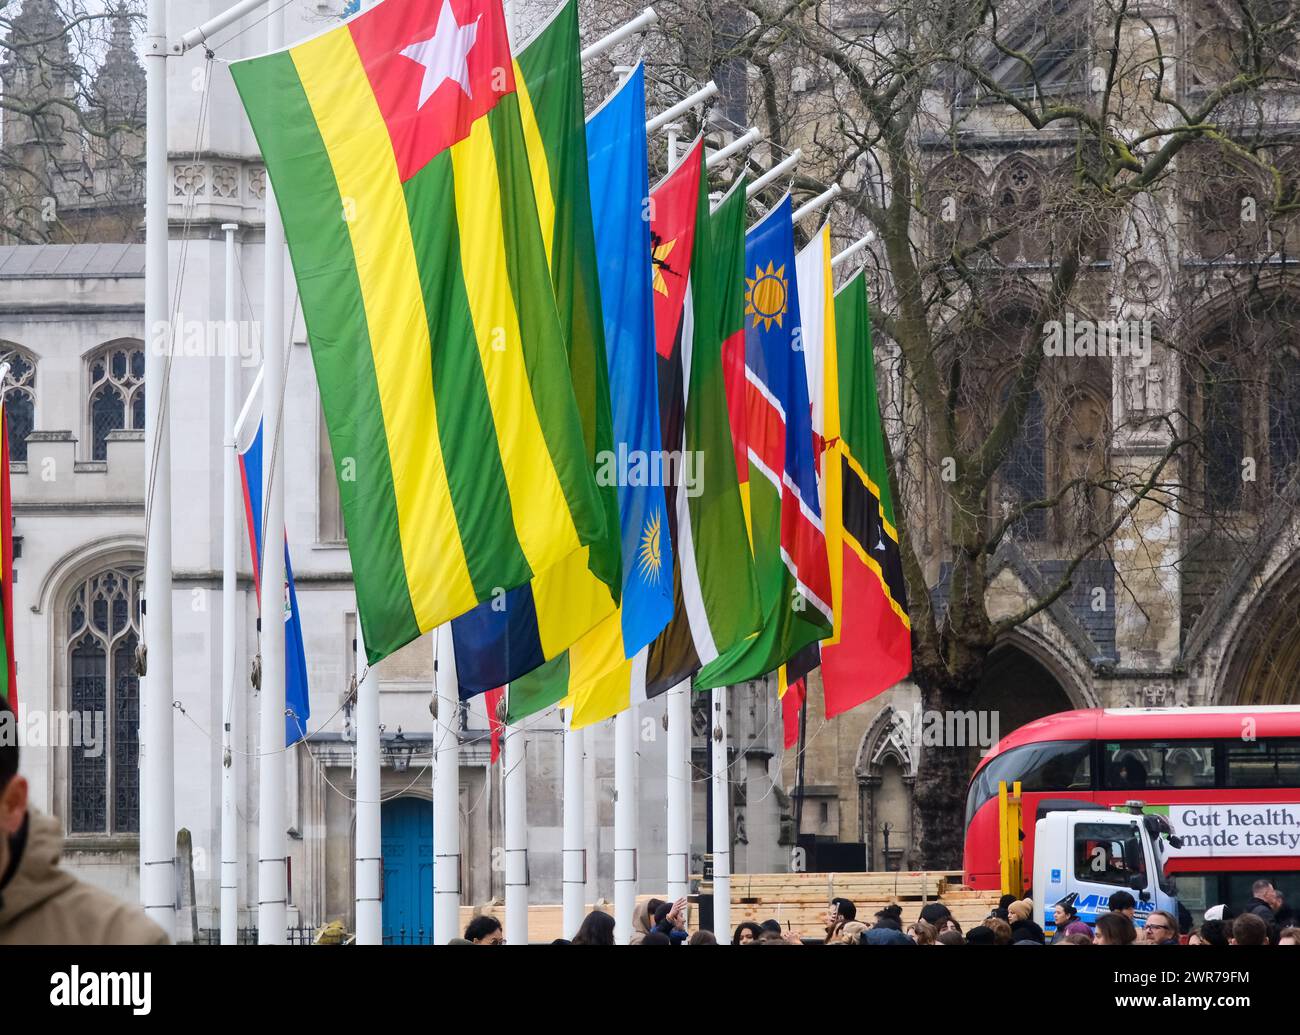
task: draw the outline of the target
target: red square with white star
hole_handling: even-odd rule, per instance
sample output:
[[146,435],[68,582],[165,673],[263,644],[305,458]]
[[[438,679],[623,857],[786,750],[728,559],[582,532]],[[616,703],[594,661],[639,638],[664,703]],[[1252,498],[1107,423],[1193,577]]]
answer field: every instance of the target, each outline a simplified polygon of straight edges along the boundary
[[347,23],[391,138],[401,181],[407,182],[440,153],[469,135],[472,124],[493,108],[502,96],[515,90],[512,61],[501,0],[387,0]]

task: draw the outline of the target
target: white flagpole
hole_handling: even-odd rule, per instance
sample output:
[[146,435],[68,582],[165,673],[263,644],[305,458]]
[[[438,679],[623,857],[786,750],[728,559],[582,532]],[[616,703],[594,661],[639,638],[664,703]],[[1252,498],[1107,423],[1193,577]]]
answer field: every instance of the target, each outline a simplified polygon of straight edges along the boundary
[[730,896],[731,876],[731,816],[729,798],[728,760],[727,739],[728,733],[726,688],[712,689],[712,718],[710,742],[712,755],[712,828],[713,850],[713,932],[725,944],[731,930]]
[[146,244],[145,325],[151,341],[145,355],[145,387],[146,525],[144,599],[142,605],[144,673],[140,681],[140,736],[141,834],[140,839],[141,899],[146,913],[174,940],[176,932],[175,825],[173,710],[171,469],[167,366],[172,343],[169,308],[168,273],[167,25],[165,0],[149,0],[145,57],[146,79]]
[[433,639],[435,663],[436,713],[434,724],[434,911],[434,944],[446,944],[460,933],[459,914],[460,904],[459,755],[459,701],[453,637],[450,622],[436,628]]
[[506,944],[527,945],[528,939],[529,875],[528,871],[526,798],[527,786],[526,734],[522,726],[507,726],[503,728],[504,797],[505,931]]
[[236,633],[239,598],[237,585],[238,529],[241,523],[240,488],[237,470],[237,444],[235,434],[238,369],[238,339],[235,261],[235,234],[239,224],[225,223],[221,228],[225,235],[224,364],[223,428],[225,437],[223,463],[223,499],[222,658],[223,674],[221,801],[220,938],[223,945],[238,944],[238,859],[234,730],[239,673]]
[[584,918],[586,883],[586,874],[584,838],[585,804],[584,770],[585,766],[585,744],[584,729],[571,730],[572,709],[567,712],[564,739],[563,824],[562,835],[562,936],[571,940]]
[[[646,126],[648,135],[652,135],[662,129],[670,127],[678,117],[684,114],[692,108],[712,98],[719,91],[714,81],[709,81],[705,85],[661,113],[648,120]],[[676,127],[672,127],[669,132],[672,133]]]
[[865,236],[849,246],[832,258],[831,262],[832,268],[836,268],[870,244],[876,237],[874,231],[869,231]]
[[[284,230],[278,207],[268,178],[265,207],[263,342],[264,358],[263,402],[264,434],[263,476],[265,517],[262,540],[261,589],[261,631],[262,677],[259,724],[259,821],[258,943],[272,945],[287,943],[287,866],[285,717],[286,643],[284,628],[285,585],[284,456],[283,400],[284,396]],[[282,6],[267,14],[267,50],[276,51],[283,45],[284,21]]]
[[581,63],[585,65],[617,44],[637,33],[646,29],[657,20],[656,12],[649,6],[639,15],[582,50],[580,56]]
[[752,145],[761,139],[762,133],[757,127],[751,127],[747,132],[706,158],[705,165],[706,169],[713,169],[719,166],[732,155]]
[[635,732],[635,707],[628,707],[615,715],[614,746],[615,784],[614,819],[614,898],[617,945],[627,945],[633,932],[633,917],[637,887],[637,840],[635,802],[635,775],[636,755]]
[[381,760],[378,681],[376,673],[368,666],[358,604],[356,632],[357,703],[356,710],[356,783],[355,890],[356,933],[357,945],[382,945],[381,846]]
[[793,212],[792,221],[796,223],[805,216],[820,209],[834,200],[842,191],[840,184],[836,183],[829,188]]
[[796,148],[791,154],[758,178],[747,187],[747,197],[752,198],[772,182],[786,173],[793,170],[802,157],[801,149]]

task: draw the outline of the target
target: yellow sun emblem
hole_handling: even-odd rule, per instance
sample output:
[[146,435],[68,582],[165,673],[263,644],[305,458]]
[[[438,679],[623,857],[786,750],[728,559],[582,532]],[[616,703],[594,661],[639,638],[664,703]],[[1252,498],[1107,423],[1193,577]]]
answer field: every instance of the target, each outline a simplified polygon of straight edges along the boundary
[[746,278],[745,316],[754,316],[752,327],[757,327],[760,322],[764,322],[764,331],[769,330],[774,321],[781,328],[783,317],[787,310],[788,296],[788,282],[785,278],[785,265],[774,269],[774,261],[769,261],[766,270],[756,264],[754,278]]
[[677,238],[673,240],[659,243],[652,248],[653,289],[661,294],[668,295],[668,288],[663,273],[667,258],[677,243]]
[[640,547],[638,553],[638,570],[644,580],[651,582],[658,582],[662,568],[660,511],[656,510],[647,520],[641,536]]

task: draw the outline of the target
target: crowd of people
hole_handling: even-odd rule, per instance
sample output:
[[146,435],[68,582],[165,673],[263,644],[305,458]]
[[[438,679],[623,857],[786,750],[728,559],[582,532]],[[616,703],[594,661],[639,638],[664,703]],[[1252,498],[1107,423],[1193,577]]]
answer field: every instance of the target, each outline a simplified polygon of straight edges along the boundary
[[[826,912],[824,937],[811,938],[784,927],[775,919],[742,922],[733,932],[730,944],[937,945],[1300,945],[1300,929],[1281,892],[1268,879],[1254,882],[1251,898],[1236,912],[1224,904],[1208,908],[1199,927],[1181,928],[1178,918],[1165,911],[1148,912],[1140,928],[1137,923],[1138,904],[1131,892],[1117,891],[1109,898],[1108,907],[1091,925],[1079,917],[1073,894],[1053,905],[1050,936],[1034,919],[1034,902],[1007,894],[982,922],[966,930],[942,902],[927,903],[916,920],[904,926],[901,906],[893,903],[876,912],[870,925],[858,919],[855,903],[843,897],[832,898]],[[670,902],[652,898],[636,910],[629,945],[719,945],[713,932],[702,929],[688,932],[685,899]],[[572,939],[557,939],[556,944],[616,945],[614,917],[602,910],[589,913]],[[504,944],[502,926],[494,916],[480,916],[471,921],[460,944]]]

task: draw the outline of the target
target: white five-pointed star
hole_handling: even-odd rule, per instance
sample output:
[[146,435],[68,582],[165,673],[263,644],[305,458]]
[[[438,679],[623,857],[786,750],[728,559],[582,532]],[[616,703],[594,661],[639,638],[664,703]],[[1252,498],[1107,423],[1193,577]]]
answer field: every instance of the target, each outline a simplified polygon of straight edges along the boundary
[[417,108],[421,108],[438,88],[448,80],[458,83],[467,96],[472,97],[467,66],[468,53],[475,46],[479,18],[469,25],[462,26],[457,22],[449,1],[444,0],[434,34],[431,38],[409,45],[400,54],[424,66],[424,71]]

